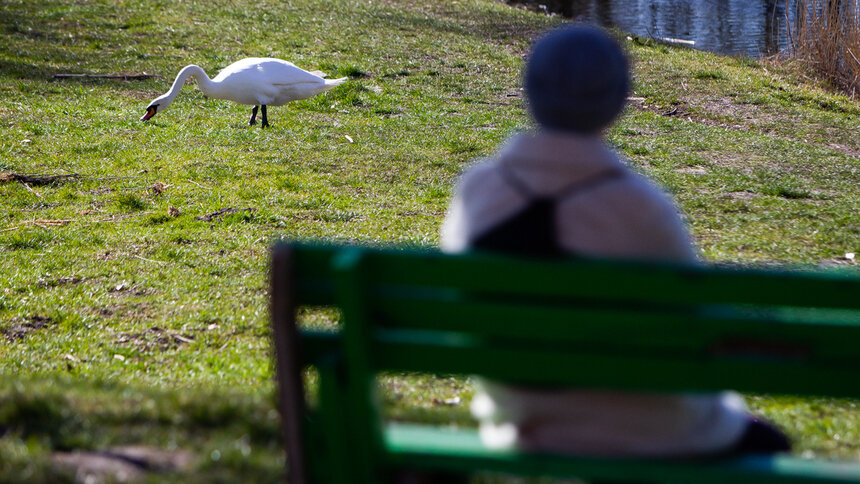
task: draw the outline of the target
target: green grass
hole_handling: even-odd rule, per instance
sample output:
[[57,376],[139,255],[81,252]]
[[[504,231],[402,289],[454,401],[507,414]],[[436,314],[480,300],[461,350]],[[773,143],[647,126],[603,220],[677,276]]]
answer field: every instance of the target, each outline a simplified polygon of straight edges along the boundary
[[[455,178],[472,160],[489,154],[513,132],[529,126],[518,78],[531,39],[559,21],[487,0],[374,2],[302,0],[289,2],[11,1],[0,3],[0,172],[81,175],[54,185],[0,184],[0,482],[51,482],[71,478],[48,465],[51,451],[130,444],[192,449],[197,459],[189,473],[196,481],[229,480],[276,482],[283,464],[273,404],[266,307],[267,248],[274,237],[434,246]],[[723,57],[632,37],[624,42],[635,60],[635,101],[607,137],[635,166],[668,188],[684,211],[705,257],[718,262],[816,264],[833,262],[860,247],[860,105],[779,64]],[[318,97],[269,110],[271,129],[248,128],[249,108],[208,98],[189,85],[171,106],[145,125],[137,121],[150,100],[164,92],[181,66],[195,62],[213,76],[221,68],[245,56],[275,56],[350,82]],[[786,427],[800,441],[799,452],[860,459],[856,444],[860,422],[853,402],[805,401],[753,398],[753,407]],[[471,391],[463,380],[389,376],[384,386],[388,411],[398,418],[468,421],[466,407]],[[115,74],[144,72],[163,77],[141,81],[53,79],[55,73]],[[310,311],[307,324],[334,325],[338,315]],[[206,221],[198,218],[225,208],[237,209]],[[444,402],[460,395],[459,406]]]

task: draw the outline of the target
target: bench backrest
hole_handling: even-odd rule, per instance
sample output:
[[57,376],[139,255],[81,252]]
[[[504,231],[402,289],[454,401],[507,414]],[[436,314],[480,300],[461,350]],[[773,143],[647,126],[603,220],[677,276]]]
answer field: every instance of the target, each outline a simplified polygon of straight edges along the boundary
[[[337,360],[334,380],[342,382],[342,390],[330,389],[321,381],[321,393],[332,391],[349,402],[343,438],[351,441],[358,458],[373,463],[375,453],[384,452],[377,410],[372,399],[374,376],[378,371],[411,371],[448,374],[474,374],[517,383],[657,391],[704,391],[730,388],[742,391],[859,397],[860,385],[855,384],[860,365],[860,278],[856,274],[697,267],[599,260],[533,261],[482,254],[446,255],[431,251],[403,251],[331,246],[295,245],[276,247],[273,252],[273,318],[283,403],[302,408],[298,368]],[[341,308],[344,322],[339,333],[293,332],[295,308],[300,305],[329,305]],[[301,421],[290,439],[302,439]],[[293,465],[308,456],[292,455]]]

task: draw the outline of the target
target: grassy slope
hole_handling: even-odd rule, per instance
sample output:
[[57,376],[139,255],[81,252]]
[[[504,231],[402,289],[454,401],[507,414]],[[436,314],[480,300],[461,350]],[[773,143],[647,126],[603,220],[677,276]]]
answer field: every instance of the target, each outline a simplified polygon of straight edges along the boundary
[[[78,173],[82,178],[53,187],[0,183],[0,330],[0,434],[0,480],[56,479],[44,460],[50,450],[134,443],[195,449],[197,476],[254,476],[257,481],[275,480],[282,465],[271,398],[265,299],[266,250],[272,237],[319,237],[366,242],[434,245],[454,178],[471,159],[487,154],[513,131],[528,125],[517,81],[522,58],[532,37],[558,21],[485,1],[295,1],[139,2],[5,1],[0,8],[0,173]],[[628,44],[636,63],[636,100],[609,138],[640,169],[668,187],[684,210],[706,257],[714,261],[820,263],[860,249],[860,137],[860,104],[826,91],[789,70],[631,39]],[[246,128],[248,108],[205,98],[189,86],[171,107],[146,124],[136,122],[150,99],[165,91],[180,66],[194,62],[212,74],[235,59],[263,55],[285,58],[307,69],[352,76],[350,83],[316,98],[269,110],[272,129]],[[853,403],[756,399],[752,403],[801,438],[801,450],[857,458],[860,423]],[[424,418],[464,418],[463,404],[450,411],[441,401],[470,392],[462,381],[392,377],[386,390],[393,413]],[[137,73],[145,71],[164,78],[138,81],[52,79],[53,73]],[[255,209],[201,222],[196,217],[227,207]],[[313,313],[307,318],[330,325],[332,315]],[[39,220],[68,220],[66,225],[50,226]],[[158,182],[167,186],[160,195],[149,189]],[[169,217],[168,207],[177,207],[182,215]]]

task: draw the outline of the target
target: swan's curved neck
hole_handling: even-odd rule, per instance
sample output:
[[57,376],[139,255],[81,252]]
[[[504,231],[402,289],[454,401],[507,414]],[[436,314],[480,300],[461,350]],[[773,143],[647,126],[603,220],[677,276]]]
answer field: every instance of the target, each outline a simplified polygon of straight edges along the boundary
[[175,98],[189,77],[194,77],[201,91],[206,95],[210,97],[217,97],[217,93],[219,87],[218,83],[211,80],[201,67],[194,65],[188,65],[181,70],[178,74],[166,96],[171,101]]

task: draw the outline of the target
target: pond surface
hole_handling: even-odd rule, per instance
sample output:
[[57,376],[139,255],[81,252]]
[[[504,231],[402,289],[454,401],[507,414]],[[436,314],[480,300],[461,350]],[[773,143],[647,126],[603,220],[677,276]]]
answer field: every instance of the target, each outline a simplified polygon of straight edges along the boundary
[[548,10],[566,17],[607,26],[614,26],[633,34],[655,38],[672,39],[695,48],[729,54],[746,55],[752,57],[773,54],[787,47],[788,39],[785,28],[787,11],[794,18],[794,0],[790,0],[787,9],[786,0],[515,0],[536,8]]

